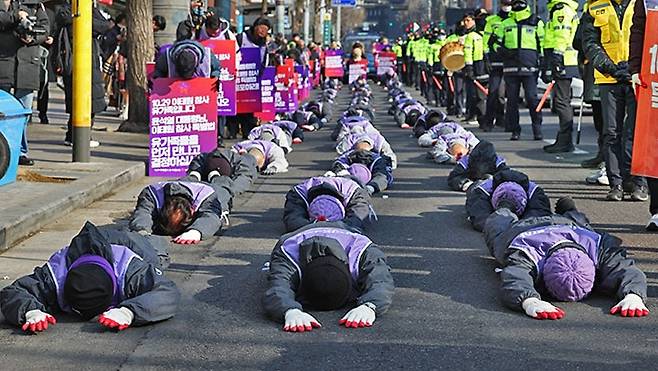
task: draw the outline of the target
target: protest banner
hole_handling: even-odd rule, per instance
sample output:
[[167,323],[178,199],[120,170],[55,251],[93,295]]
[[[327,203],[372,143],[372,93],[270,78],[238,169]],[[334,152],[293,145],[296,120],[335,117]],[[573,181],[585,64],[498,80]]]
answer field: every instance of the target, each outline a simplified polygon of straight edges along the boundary
[[377,67],[377,76],[381,76],[387,73],[391,68],[395,71],[396,61],[396,54],[393,52],[379,52],[379,63]]
[[187,80],[168,79],[161,78],[153,80],[153,88],[149,97],[149,115],[150,119],[149,136],[149,176],[168,177],[179,177],[185,175],[187,168],[193,157],[203,152],[209,152],[217,148],[217,94],[214,87],[216,79],[212,78],[198,78]]
[[340,48],[335,50],[327,50],[325,53],[325,77],[343,77],[344,73],[343,58],[343,52]]
[[288,112],[289,107],[288,100],[289,102],[291,76],[293,75],[292,66],[288,64],[284,64],[276,67],[275,88],[276,86],[275,95],[275,108],[277,113],[283,113]]
[[237,96],[237,113],[252,113],[261,111],[261,90],[260,85],[261,61],[260,48],[241,48],[239,62],[237,67],[238,71],[236,84]]
[[220,73],[218,81],[217,102],[218,110],[217,114],[221,116],[234,116],[237,112],[236,72],[236,53],[237,45],[235,40],[206,40],[201,43],[210,49],[218,58],[220,65]]
[[266,67],[261,77],[261,111],[254,115],[264,121],[271,121],[275,119],[276,114],[275,99],[274,95],[275,91],[276,67]]
[[368,67],[368,63],[367,59],[362,59],[359,61],[351,61],[349,65],[349,79],[348,81],[350,84],[356,80],[361,77],[365,78],[367,74]]
[[658,132],[657,128],[658,118],[658,33],[649,31],[655,29],[653,25],[658,24],[658,0],[645,0],[646,20],[640,77],[645,86],[637,88],[637,109],[631,171],[634,175],[658,178]]

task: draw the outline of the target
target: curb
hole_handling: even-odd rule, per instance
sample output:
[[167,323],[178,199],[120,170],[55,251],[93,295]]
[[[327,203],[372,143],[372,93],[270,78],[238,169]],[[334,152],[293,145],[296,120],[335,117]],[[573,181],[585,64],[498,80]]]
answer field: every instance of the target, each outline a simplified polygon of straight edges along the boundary
[[145,177],[145,163],[135,163],[127,167],[113,167],[94,176],[87,177],[74,181],[69,188],[56,191],[45,196],[41,207],[26,211],[22,216],[13,219],[0,225],[0,253],[5,252],[23,239],[35,233],[51,222],[79,208],[84,207],[108,195],[120,187]]

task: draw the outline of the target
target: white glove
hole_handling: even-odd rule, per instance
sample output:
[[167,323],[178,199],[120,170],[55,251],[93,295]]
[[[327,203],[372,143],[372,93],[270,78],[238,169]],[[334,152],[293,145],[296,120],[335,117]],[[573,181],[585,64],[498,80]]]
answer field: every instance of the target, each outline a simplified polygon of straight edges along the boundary
[[549,319],[554,320],[563,318],[565,316],[565,312],[561,309],[552,305],[551,303],[535,298],[529,298],[523,301],[522,306],[526,314],[531,317],[537,319]]
[[57,324],[55,318],[51,315],[40,310],[37,309],[26,312],[25,316],[26,320],[22,327],[22,331],[40,332],[47,329],[49,324]]
[[116,329],[120,331],[128,328],[131,324],[134,318],[133,312],[129,309],[124,307],[118,308],[113,308],[105,312],[99,316],[98,322],[102,325],[111,329]]
[[201,174],[199,172],[195,171],[191,171],[189,174],[190,177],[192,177],[196,178],[197,181],[201,181]]
[[374,309],[374,305],[370,303],[365,303],[349,311],[339,322],[339,324],[344,324],[346,328],[369,327],[374,323],[376,318],[376,314]]
[[611,308],[610,313],[614,315],[619,312],[620,315],[624,317],[638,317],[647,316],[649,313],[649,311],[643,302],[642,298],[640,296],[631,293],[626,295],[620,302]]
[[332,171],[328,171],[323,174],[324,177],[335,177],[337,174],[334,172]]
[[640,87],[647,87],[645,86],[647,85],[642,82],[638,73],[634,73],[636,74],[632,74],[631,79],[632,87],[634,92],[637,92],[637,88]]
[[174,239],[173,242],[179,244],[195,244],[200,242],[201,240],[201,233],[196,230],[192,229],[188,231],[183,233]]
[[348,170],[344,169],[336,173],[336,176],[341,176],[339,177],[345,176],[349,176],[350,174]]
[[290,332],[299,332],[310,331],[314,328],[320,328],[321,324],[312,316],[298,309],[291,309],[285,312],[285,322],[283,330]]
[[473,182],[469,180],[470,181],[468,181],[462,185],[462,191],[466,192],[473,183]]
[[274,167],[269,167],[265,169],[261,172],[264,175],[273,175],[277,173],[277,169]]
[[366,189],[369,195],[373,195],[375,192],[375,191],[374,187],[370,185],[366,185]]

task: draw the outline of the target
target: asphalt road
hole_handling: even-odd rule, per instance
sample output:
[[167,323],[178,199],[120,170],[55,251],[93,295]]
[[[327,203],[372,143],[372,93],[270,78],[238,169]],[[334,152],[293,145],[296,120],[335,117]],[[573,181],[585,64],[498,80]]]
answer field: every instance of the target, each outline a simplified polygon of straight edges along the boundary
[[[429,162],[408,132],[397,128],[386,112],[384,92],[375,86],[376,122],[400,158],[394,188],[373,200],[380,221],[367,234],[386,252],[397,285],[392,309],[367,329],[346,329],[338,326],[338,320],[347,310],[312,313],[324,326],[310,333],[287,333],[264,316],[259,300],[266,283],[261,269],[283,228],[281,218],[285,192],[299,180],[326,172],[334,155],[328,129],[312,134],[288,156],[292,169],[287,173],[259,179],[254,189],[236,202],[230,226],[222,236],[197,246],[172,246],[172,264],[166,274],[177,283],[183,295],[178,314],[170,321],[115,333],[103,330],[94,322],[83,323],[59,314],[57,324],[40,335],[27,335],[4,323],[0,325],[0,369],[28,369],[317,369],[321,370],[384,369],[655,369],[658,358],[658,265],[656,259],[658,237],[642,231],[648,214],[646,203],[609,203],[602,201],[607,188],[587,186],[581,181],[588,172],[576,164],[590,154],[559,156],[544,154],[540,148],[545,143],[528,140],[530,129],[525,111],[523,141],[509,142],[507,132],[482,133],[476,130],[476,135],[492,140],[510,165],[527,173],[546,189],[553,200],[568,193],[591,218],[595,226],[619,235],[648,277],[651,316],[644,318],[621,318],[606,314],[616,300],[595,296],[580,303],[559,304],[568,314],[562,321],[537,321],[503,307],[497,298],[498,279],[480,234],[471,230],[465,218],[463,194],[449,191],[445,180],[450,169]],[[7,275],[0,283],[2,287],[43,262],[51,253],[67,243],[87,219],[99,224],[123,223],[146,181],[120,190],[112,196],[59,220],[0,257],[0,271]],[[593,152],[595,140],[591,118],[587,117],[581,150]],[[545,137],[555,135],[556,117],[545,119]],[[348,96],[342,92],[337,104],[344,108]]]

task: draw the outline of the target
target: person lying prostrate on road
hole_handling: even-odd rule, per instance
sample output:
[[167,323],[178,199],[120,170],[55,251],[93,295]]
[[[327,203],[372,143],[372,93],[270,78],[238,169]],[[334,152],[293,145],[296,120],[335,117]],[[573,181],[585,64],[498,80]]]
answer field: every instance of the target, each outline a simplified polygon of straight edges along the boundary
[[392,169],[397,169],[397,157],[390,145],[386,140],[379,132],[372,131],[363,133],[359,132],[352,133],[344,137],[336,146],[337,153],[341,155],[351,150],[361,150],[372,151],[390,158]]
[[211,152],[205,153],[195,156],[188,167],[187,177],[183,180],[207,182],[213,187],[222,206],[224,214],[232,209],[232,200],[244,192],[251,188],[258,175],[255,157],[248,153],[241,155],[231,150],[218,148]]
[[463,157],[469,154],[474,147],[480,142],[471,132],[463,131],[465,132],[443,135],[437,138],[431,150],[428,152],[427,157],[434,160],[435,163],[440,164],[455,164]]
[[210,49],[205,47],[196,41],[190,40],[182,40],[174,43],[170,49],[160,55],[156,61],[155,70],[153,74],[153,79],[160,78],[175,78],[190,79],[198,77],[219,77],[220,71],[220,65],[219,61],[215,55]]
[[313,177],[293,187],[286,195],[283,219],[286,232],[293,231],[305,225],[320,221],[343,221],[352,227],[362,230],[370,223],[372,207],[370,197],[365,189],[356,181],[347,177]]
[[286,159],[284,150],[281,147],[270,141],[258,140],[247,140],[239,142],[232,146],[232,151],[241,154],[251,154],[256,160],[257,169],[258,168],[262,175],[272,175],[278,173],[287,172],[289,164]]
[[[180,298],[180,293],[172,281],[164,277],[161,270],[157,267],[159,263],[150,239],[130,232],[131,236],[121,236],[121,233],[108,234],[101,231],[88,221],[78,235],[72,239],[70,245],[54,253],[45,265],[35,268],[32,274],[18,279],[0,292],[0,305],[5,320],[10,324],[21,327],[23,331],[40,332],[57,323],[54,314],[62,312],[74,314],[87,321],[97,316],[99,324],[110,329],[123,330],[131,326],[139,326],[166,320],[175,315]],[[123,245],[128,239],[130,246]]]
[[399,127],[403,129],[407,129],[412,128],[415,124],[418,118],[427,112],[427,108],[423,104],[418,101],[414,100],[409,100],[411,101],[406,101],[399,106],[396,111],[395,119]]
[[481,141],[469,154],[459,159],[447,178],[450,188],[456,191],[461,191],[466,192],[472,185],[485,180],[491,177],[498,172],[509,169],[504,158],[496,154],[493,144],[487,141]]
[[283,129],[278,125],[271,123],[267,124],[264,124],[254,127],[250,132],[248,136],[248,140],[261,140],[273,142],[281,147],[287,155],[292,151],[292,135],[288,131]]
[[293,144],[299,144],[303,142],[304,138],[304,132],[300,126],[295,122],[291,120],[286,119],[282,119],[288,115],[277,115],[277,119],[270,123],[277,126],[286,132],[291,136]]
[[394,282],[384,254],[371,240],[340,222],[318,222],[282,236],[272,251],[268,275],[268,286],[262,298],[263,307],[268,316],[276,321],[284,323],[283,331],[302,332],[321,327],[320,323],[304,310],[312,310],[327,311],[340,309],[346,306],[355,306],[339,320],[339,324],[349,328],[368,327],[373,325],[377,317],[385,313],[391,305],[394,292]]
[[488,216],[494,212],[500,203],[505,201],[513,203],[515,207],[511,210],[520,218],[551,215],[550,201],[541,187],[528,179],[527,175],[514,170],[508,169],[497,173],[491,178],[483,181],[469,190],[466,195],[466,212],[473,228],[478,231],[482,231]]
[[343,116],[339,121],[331,135],[331,139],[335,141],[340,141],[348,135],[354,133],[368,133],[372,132],[379,133],[370,120],[365,117],[361,116]]
[[449,121],[441,122],[433,126],[424,133],[418,137],[418,145],[421,147],[430,147],[436,145],[440,138],[444,136],[455,134],[462,135],[465,140],[475,136],[466,130],[460,125],[455,122]]
[[313,112],[320,120],[324,119],[327,121],[331,119],[332,113],[332,104],[326,104],[322,102],[314,100],[310,100],[302,105],[302,111]]
[[370,195],[383,191],[390,187],[393,181],[391,159],[384,155],[380,155],[372,151],[362,150],[351,150],[338,157],[334,163],[331,170],[324,174],[324,176],[345,176],[350,175],[358,179],[360,183],[364,185]]
[[436,110],[432,110],[427,112],[423,115],[419,117],[414,125],[413,129],[414,137],[419,138],[429,130],[438,124],[443,123],[448,121],[447,115],[441,111]]
[[540,292],[559,301],[579,301],[585,298],[594,290],[616,297],[619,302],[610,309],[610,313],[631,317],[641,317],[650,314],[645,304],[647,296],[647,284],[645,275],[635,265],[633,260],[626,257],[626,250],[620,246],[621,240],[606,233],[599,233],[590,228],[588,218],[576,209],[575,204],[570,198],[562,198],[557,202],[555,215],[519,219],[513,209],[517,206],[507,201],[499,203],[497,209],[486,221],[484,232],[485,239],[490,252],[500,266],[502,302],[511,309],[525,312],[528,316],[538,319],[561,319],[566,315],[563,310],[544,300]]
[[221,204],[213,187],[200,182],[182,181],[164,181],[149,185],[142,190],[138,197],[137,204],[129,223],[130,230],[145,234],[153,234],[170,236],[174,237],[173,242],[181,244],[195,244],[216,234],[222,228],[222,218],[223,207],[228,207]]
[[310,111],[297,110],[290,115],[291,120],[297,123],[299,127],[306,131],[312,132],[320,129],[327,123],[327,119],[320,119],[314,112]]

